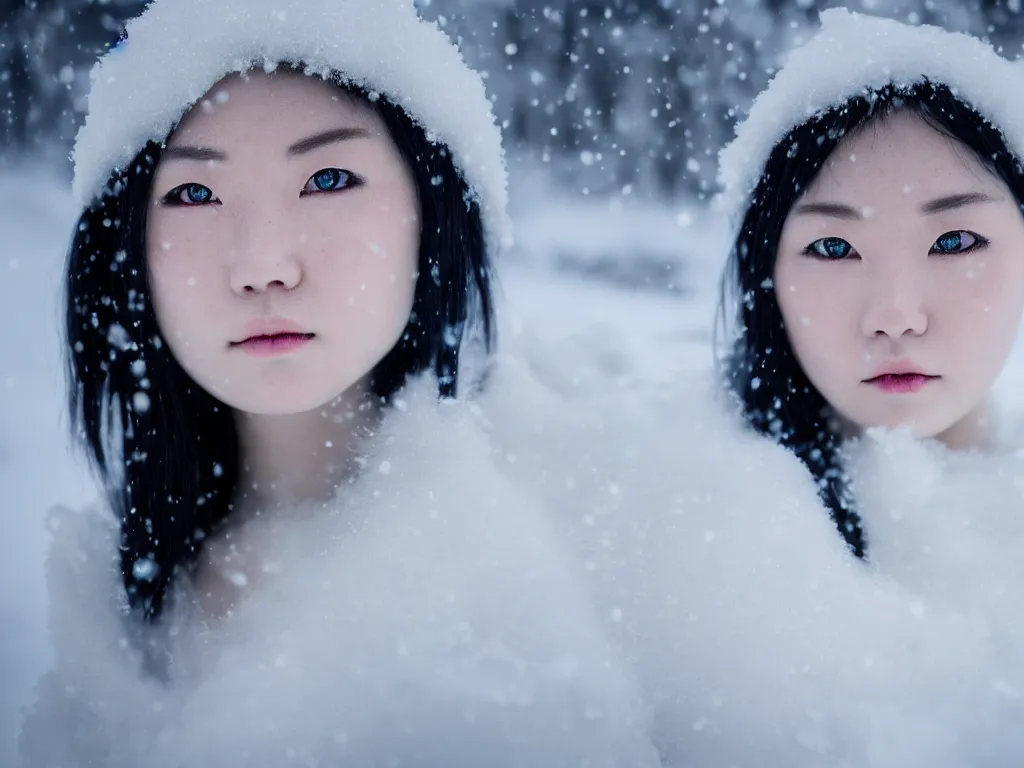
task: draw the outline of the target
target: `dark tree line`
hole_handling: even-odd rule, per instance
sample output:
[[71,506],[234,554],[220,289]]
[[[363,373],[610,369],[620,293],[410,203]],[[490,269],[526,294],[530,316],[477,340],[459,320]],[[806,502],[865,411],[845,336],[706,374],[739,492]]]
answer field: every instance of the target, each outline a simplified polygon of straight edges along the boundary
[[470,61],[488,71],[488,81],[512,145],[558,163],[556,167],[577,189],[603,192],[631,185],[655,196],[706,191],[713,186],[717,151],[732,135],[736,119],[779,66],[782,53],[813,29],[819,10],[838,5],[914,23],[929,23],[986,37],[1013,59],[1021,52],[1024,28],[1021,0],[495,0],[432,0],[427,7],[437,17],[449,16],[446,27],[476,44],[465,46]]
[[[484,71],[511,149],[550,162],[569,184],[597,194],[630,186],[657,195],[698,192],[713,185],[716,150],[731,136],[735,116],[769,80],[782,51],[806,33],[821,8],[840,5],[914,22],[933,23],[987,37],[1016,58],[1024,32],[1021,0],[780,0],[419,0],[423,11],[461,41],[469,62]],[[0,92],[5,94],[0,122],[0,154],[30,151],[41,142],[69,146],[81,116],[81,101],[95,57],[120,37],[123,21],[144,6],[144,0],[0,0]]]
[[144,0],[0,0],[0,106],[0,153],[32,151],[41,143],[63,142],[69,145],[80,118],[80,100],[88,80],[88,71],[100,52],[117,40],[123,28],[122,20],[142,8]]

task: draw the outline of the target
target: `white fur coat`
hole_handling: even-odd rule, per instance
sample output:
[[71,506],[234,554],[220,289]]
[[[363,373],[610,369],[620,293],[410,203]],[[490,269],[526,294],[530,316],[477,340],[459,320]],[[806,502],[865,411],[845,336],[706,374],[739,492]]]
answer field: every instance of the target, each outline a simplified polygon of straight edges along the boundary
[[270,766],[642,766],[659,764],[649,737],[649,712],[595,615],[575,569],[536,499],[503,476],[473,405],[437,403],[433,386],[420,381],[386,417],[360,479],[331,508],[274,521],[265,532],[274,569],[227,619],[202,622],[186,605],[150,638],[172,658],[169,686],[140,673],[140,658],[119,612],[114,527],[102,514],[61,511],[52,514],[54,542],[49,564],[51,631],[56,647],[56,667],[40,681],[37,703],[25,721],[20,747],[25,766],[194,767],[221,765]]
[[[988,667],[963,656],[982,651],[986,641],[968,613],[951,610],[921,616],[919,596],[909,580],[892,578],[883,566],[883,548],[869,518],[869,538],[879,546],[878,561],[860,562],[848,551],[818,497],[811,475],[791,453],[748,431],[705,378],[653,388],[631,380],[610,386],[595,369],[570,381],[558,373],[565,367],[538,357],[525,366],[505,366],[506,381],[486,394],[484,410],[498,415],[492,426],[493,438],[512,459],[508,463],[520,487],[538,487],[565,541],[572,547],[609,632],[638,677],[655,718],[653,736],[667,766],[953,766],[966,764],[989,747],[978,729],[964,728],[965,719],[1005,722],[1007,698],[979,714],[977,690],[990,684]],[[1020,491],[1006,472],[1005,504],[1013,506]],[[531,418],[500,418],[512,404]],[[1006,745],[1019,737],[1007,735],[999,754],[1020,757]],[[1019,520],[1004,529],[1011,536],[1024,525]],[[956,504],[969,505],[967,493]]]

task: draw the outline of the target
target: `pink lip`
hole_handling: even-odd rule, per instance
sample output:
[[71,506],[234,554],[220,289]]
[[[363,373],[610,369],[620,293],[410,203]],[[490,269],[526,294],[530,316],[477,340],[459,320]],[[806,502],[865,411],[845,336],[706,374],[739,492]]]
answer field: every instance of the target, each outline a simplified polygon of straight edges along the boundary
[[904,394],[917,392],[923,388],[929,383],[939,378],[938,376],[930,376],[918,373],[894,373],[892,374],[883,374],[864,381],[864,383],[874,386],[886,393],[897,394]]
[[876,387],[884,392],[894,394],[907,394],[919,391],[932,381],[941,377],[927,374],[910,361],[903,359],[889,362],[877,369],[870,378],[862,382]]
[[886,375],[898,375],[909,374],[927,376],[920,368],[911,361],[906,359],[899,359],[888,362],[881,366],[873,372],[871,378],[874,378]]
[[284,354],[300,348],[313,339],[315,335],[293,322],[283,318],[274,317],[255,320],[246,325],[244,331],[246,335],[242,340],[230,342],[230,347],[239,348],[250,354],[263,357]]

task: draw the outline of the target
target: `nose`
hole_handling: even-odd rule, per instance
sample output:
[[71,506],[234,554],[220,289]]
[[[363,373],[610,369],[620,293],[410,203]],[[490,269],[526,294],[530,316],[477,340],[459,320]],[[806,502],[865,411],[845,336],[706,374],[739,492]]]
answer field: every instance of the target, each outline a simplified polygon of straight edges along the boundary
[[231,288],[237,295],[245,297],[262,294],[275,290],[291,291],[302,282],[303,272],[297,249],[297,238],[291,238],[286,229],[269,222],[268,226],[248,229],[239,237],[235,255],[231,265],[230,280]]
[[924,297],[912,278],[898,278],[890,276],[884,289],[877,292],[864,315],[862,323],[862,332],[869,337],[884,336],[895,339],[905,336],[919,336],[924,334],[928,327],[928,316],[924,306]]

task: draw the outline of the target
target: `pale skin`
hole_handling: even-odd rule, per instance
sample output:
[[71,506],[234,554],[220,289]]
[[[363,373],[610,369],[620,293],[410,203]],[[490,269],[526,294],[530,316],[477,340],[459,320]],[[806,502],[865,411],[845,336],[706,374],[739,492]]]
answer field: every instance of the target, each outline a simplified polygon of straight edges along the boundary
[[[796,202],[783,227],[773,281],[789,340],[807,376],[853,434],[871,427],[910,428],[917,437],[937,439],[953,449],[986,448],[992,437],[988,396],[1013,347],[1024,309],[1024,217],[1009,188],[977,159],[970,149],[931,128],[921,117],[900,111],[843,140],[808,191]],[[870,379],[893,366],[912,369],[931,377],[914,392],[885,391]]]
[[[237,523],[306,501],[330,499],[352,471],[356,444],[372,427],[379,407],[368,391],[372,369],[395,346],[410,317],[417,273],[421,213],[412,176],[379,117],[368,107],[319,79],[292,73],[268,74],[260,71],[224,78],[190,111],[170,138],[157,170],[148,214],[147,259],[154,309],[166,344],[190,377],[233,410],[239,434],[241,475],[231,520]],[[223,540],[209,543],[208,561],[239,559],[235,547]],[[225,602],[207,569],[196,576],[217,610]],[[294,335],[276,337],[284,346],[268,341],[284,322]]]

